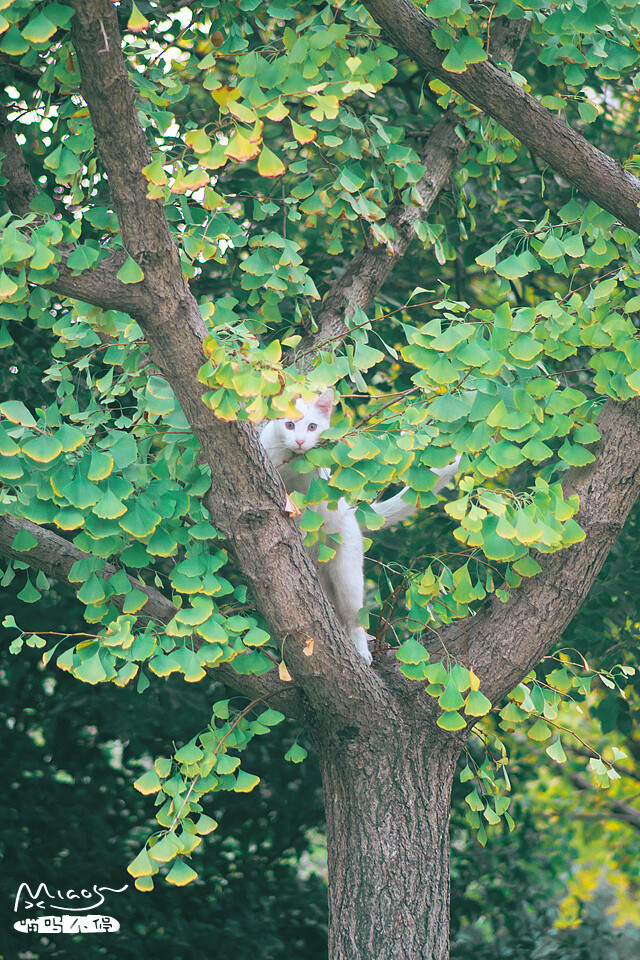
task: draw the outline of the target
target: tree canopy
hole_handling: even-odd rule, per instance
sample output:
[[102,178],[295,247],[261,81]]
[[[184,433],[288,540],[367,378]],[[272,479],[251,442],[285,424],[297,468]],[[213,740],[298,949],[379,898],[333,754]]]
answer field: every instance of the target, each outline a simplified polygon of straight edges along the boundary
[[[304,724],[320,759],[328,818],[332,956],[446,956],[448,798],[457,757],[474,726],[476,739],[461,767],[469,825],[483,843],[492,824],[513,826],[507,756],[521,729],[560,764],[570,743],[582,743],[597,786],[618,785],[624,749],[581,736],[581,703],[593,710],[605,729],[633,738],[635,602],[618,565],[614,582],[625,620],[554,647],[587,594],[634,504],[640,483],[639,182],[636,134],[640,13],[635,4],[499,0],[492,7],[460,0],[368,0],[364,3],[146,2],[0,0],[0,151],[5,211],[1,220],[0,345],[7,361],[0,412],[0,550],[7,559],[3,585],[26,573],[19,600],[45,604],[54,580],[70,586],[84,614],[83,632],[40,629],[7,613],[13,655],[31,647],[79,681],[147,691],[174,674],[193,684],[212,676],[230,688],[179,737],[167,716],[165,746],[135,785],[156,804],[156,827],[129,867],[139,890],[152,890],[157,875],[180,887],[196,880],[206,836],[217,828],[207,805],[220,790],[247,794],[259,784],[260,770],[244,768],[241,753],[288,717]],[[374,639],[374,666],[360,662],[320,585],[306,548],[317,546],[319,563],[329,563],[337,547],[314,507],[346,498],[372,542],[364,623]],[[296,469],[331,468],[329,479],[314,473],[307,495],[287,494],[255,431],[264,420],[295,415],[295,398],[311,399],[331,386],[340,403],[331,429]],[[380,824],[402,797],[368,802],[363,789],[374,765],[382,779],[401,761],[407,765],[396,787],[425,823],[437,853],[414,859],[417,879],[429,872],[439,896],[392,920],[401,891],[379,898],[387,846],[410,849],[411,821]],[[369,505],[392,484],[406,485],[418,519],[390,532]],[[433,471],[461,455],[459,480],[439,509]],[[339,891],[352,889],[377,906],[338,918]],[[338,839],[339,826],[362,855],[359,878],[349,874]],[[375,938],[393,922],[407,937],[391,947]],[[300,763],[307,750],[295,741],[285,758]]]

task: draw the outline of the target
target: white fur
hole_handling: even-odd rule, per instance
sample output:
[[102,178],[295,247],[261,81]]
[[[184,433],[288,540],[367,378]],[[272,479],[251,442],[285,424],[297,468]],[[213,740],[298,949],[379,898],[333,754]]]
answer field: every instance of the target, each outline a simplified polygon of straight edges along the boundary
[[[319,578],[341,621],[358,652],[369,665],[373,661],[368,646],[369,636],[356,620],[364,602],[363,537],[353,509],[342,497],[333,511],[324,502],[312,508],[322,516],[324,534],[339,534],[341,543],[331,543],[336,552],[330,561],[318,564]],[[268,422],[262,429],[260,440],[270,459],[279,472],[288,493],[295,491],[307,494],[312,476],[329,479],[330,471],[324,467],[307,474],[296,473],[291,467],[292,459],[316,446],[323,433],[329,428],[334,393],[328,389],[314,401],[308,402],[298,399],[295,405],[301,417],[294,421],[286,418]],[[398,523],[410,516],[416,508],[403,500],[403,494],[409,489],[405,488],[390,499],[372,505],[373,509],[390,524]],[[438,493],[455,475],[460,459],[459,455],[450,465],[440,470],[433,470],[440,478],[433,489]]]

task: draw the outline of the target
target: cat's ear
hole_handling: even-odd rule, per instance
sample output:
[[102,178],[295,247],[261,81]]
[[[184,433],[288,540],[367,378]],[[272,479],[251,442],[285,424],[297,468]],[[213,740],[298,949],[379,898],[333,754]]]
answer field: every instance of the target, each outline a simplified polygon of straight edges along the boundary
[[315,401],[314,406],[317,408],[329,419],[330,417],[334,401],[333,389],[328,389],[321,394]]

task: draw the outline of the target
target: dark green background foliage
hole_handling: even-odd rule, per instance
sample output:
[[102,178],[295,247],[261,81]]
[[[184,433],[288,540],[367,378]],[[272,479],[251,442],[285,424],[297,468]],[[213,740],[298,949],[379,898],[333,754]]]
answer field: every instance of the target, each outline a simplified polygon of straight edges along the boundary
[[[147,801],[131,788],[139,758],[163,752],[165,718],[171,712],[178,742],[189,738],[193,716],[207,715],[211,691],[172,679],[141,696],[105,685],[86,690],[65,673],[41,668],[36,650],[15,658],[2,650],[0,775],[5,797],[0,828],[2,923],[6,957],[18,957],[27,938],[11,930],[13,902],[20,883],[44,880],[59,889],[130,884],[127,893],[108,896],[106,909],[121,923],[121,933],[107,937],[51,938],[46,944],[29,937],[28,947],[35,959],[102,955],[124,960],[145,950],[160,958],[189,958],[196,951],[213,949],[251,960],[321,957],[326,950],[326,887],[318,875],[299,876],[296,860],[310,848],[309,829],[323,830],[319,775],[313,761],[294,766],[281,759],[299,730],[277,727],[269,747],[260,739],[250,747],[250,768],[261,770],[262,784],[250,795],[226,804],[222,793],[206,810],[220,820],[220,828],[208,840],[199,867],[202,883],[178,890],[161,884],[152,897],[136,892],[124,867],[152,826]],[[632,960],[638,955],[640,932],[631,926],[615,929],[605,911],[615,896],[605,887],[585,906],[578,927],[558,931],[553,928],[572,862],[581,854],[580,843],[570,844],[562,818],[551,823],[544,809],[531,810],[525,799],[515,803],[516,830],[492,833],[485,848],[480,847],[464,820],[464,788],[456,787],[452,815],[452,956],[458,960],[515,960],[540,956],[554,960]],[[571,627],[571,644],[579,637],[601,646],[607,635],[600,629],[604,613],[612,625],[638,613],[633,589],[603,605],[602,596],[627,568],[637,539],[635,513],[586,607]],[[0,614],[18,610],[35,630],[51,626],[50,614],[16,600],[24,574],[1,595]],[[56,588],[56,626],[71,632],[82,625],[68,590]],[[526,799],[529,782],[537,777],[537,757],[528,756],[518,767],[513,790]],[[121,769],[109,763],[115,740],[124,744]],[[637,726],[629,725],[629,746],[637,744]],[[571,799],[572,816],[583,807],[575,794]],[[600,857],[606,853],[607,838],[594,847]],[[632,858],[638,840],[626,837]]]

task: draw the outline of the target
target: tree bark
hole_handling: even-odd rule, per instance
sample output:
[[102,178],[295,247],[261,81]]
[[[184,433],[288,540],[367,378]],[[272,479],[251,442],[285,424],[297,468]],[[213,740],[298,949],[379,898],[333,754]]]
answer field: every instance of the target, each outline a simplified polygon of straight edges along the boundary
[[462,74],[450,72],[442,66],[447,51],[439,50],[432,33],[440,26],[439,21],[425,15],[409,0],[364,0],[363,4],[399,52],[405,53],[420,66],[445,82],[459,94],[495,119],[583,193],[636,232],[640,232],[640,180],[623,168],[620,162],[599,150],[522,88],[504,71],[489,60],[469,65]]
[[368,736],[350,737],[350,730],[319,731],[317,726],[310,730],[319,754],[326,814],[329,882],[329,960],[445,960],[449,955],[449,819],[452,783],[463,737],[447,734],[423,720],[413,723],[396,714],[386,717]]

